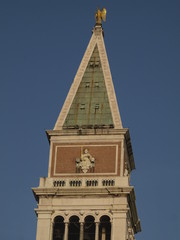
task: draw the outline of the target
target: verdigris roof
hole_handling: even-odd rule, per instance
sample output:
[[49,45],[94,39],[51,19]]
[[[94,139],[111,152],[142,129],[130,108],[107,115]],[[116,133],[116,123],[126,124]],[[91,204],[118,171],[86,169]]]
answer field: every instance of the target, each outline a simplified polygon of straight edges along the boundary
[[88,128],[109,127],[107,128],[123,129],[119,111],[109,65],[105,47],[104,42],[102,25],[95,25],[92,36],[86,50],[72,84],[54,127],[54,130],[61,130],[64,128],[77,128],[81,127]]
[[96,45],[92,54],[89,61],[80,84],[73,101],[68,113],[65,121],[63,127],[69,127],[82,126],[86,127],[97,126],[108,126],[113,127],[113,122],[106,88],[105,83],[103,72],[98,49],[97,45]]

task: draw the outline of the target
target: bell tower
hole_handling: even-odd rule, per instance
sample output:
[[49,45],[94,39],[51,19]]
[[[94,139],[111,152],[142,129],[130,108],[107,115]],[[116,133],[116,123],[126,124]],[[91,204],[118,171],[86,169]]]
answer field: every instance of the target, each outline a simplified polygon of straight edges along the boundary
[[33,192],[38,204],[36,211],[37,217],[37,233],[36,240],[131,240],[135,239],[135,234],[141,231],[140,222],[138,218],[135,201],[135,194],[134,187],[130,185],[130,177],[131,171],[135,169],[135,165],[129,131],[128,129],[123,128],[120,116],[112,79],[104,42],[104,36],[101,19],[105,19],[106,10],[98,10],[96,16],[96,24],[93,29],[93,33],[68,94],[57,120],[53,130],[48,130],[47,134],[50,146],[48,178],[40,178],[40,183],[37,188],[33,188]]

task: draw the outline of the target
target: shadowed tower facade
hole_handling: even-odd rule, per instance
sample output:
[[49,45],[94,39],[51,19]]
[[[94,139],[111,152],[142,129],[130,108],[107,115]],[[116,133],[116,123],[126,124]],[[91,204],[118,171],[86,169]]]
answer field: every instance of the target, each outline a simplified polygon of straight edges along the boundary
[[36,211],[37,217],[37,233],[36,240],[130,240],[135,239],[135,234],[142,230],[139,221],[136,208],[134,187],[130,185],[130,175],[135,166],[130,137],[128,129],[123,128],[120,116],[110,70],[104,43],[104,36],[101,22],[98,17],[104,10],[96,14],[96,24],[93,29],[93,33],[73,82],[55,125],[53,130],[46,131],[50,145],[48,178],[40,178],[40,183],[38,187],[33,189],[34,194],[38,204]]

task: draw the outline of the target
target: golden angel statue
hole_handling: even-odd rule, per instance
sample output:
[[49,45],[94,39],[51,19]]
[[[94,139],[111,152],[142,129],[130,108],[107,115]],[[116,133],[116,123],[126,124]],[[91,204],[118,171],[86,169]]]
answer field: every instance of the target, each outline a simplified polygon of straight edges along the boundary
[[96,24],[99,24],[97,25],[101,24],[102,20],[105,22],[106,20],[106,14],[107,12],[105,8],[104,9],[103,7],[101,11],[98,7],[96,14],[95,13]]

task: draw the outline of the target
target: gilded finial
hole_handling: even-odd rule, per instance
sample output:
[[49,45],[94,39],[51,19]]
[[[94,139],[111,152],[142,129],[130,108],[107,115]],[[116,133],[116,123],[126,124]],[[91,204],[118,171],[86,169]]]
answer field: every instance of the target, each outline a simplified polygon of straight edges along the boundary
[[106,20],[106,14],[107,12],[105,8],[101,8],[103,9],[101,11],[98,7],[96,14],[95,15],[96,23],[97,25],[101,25],[103,19],[104,23]]

